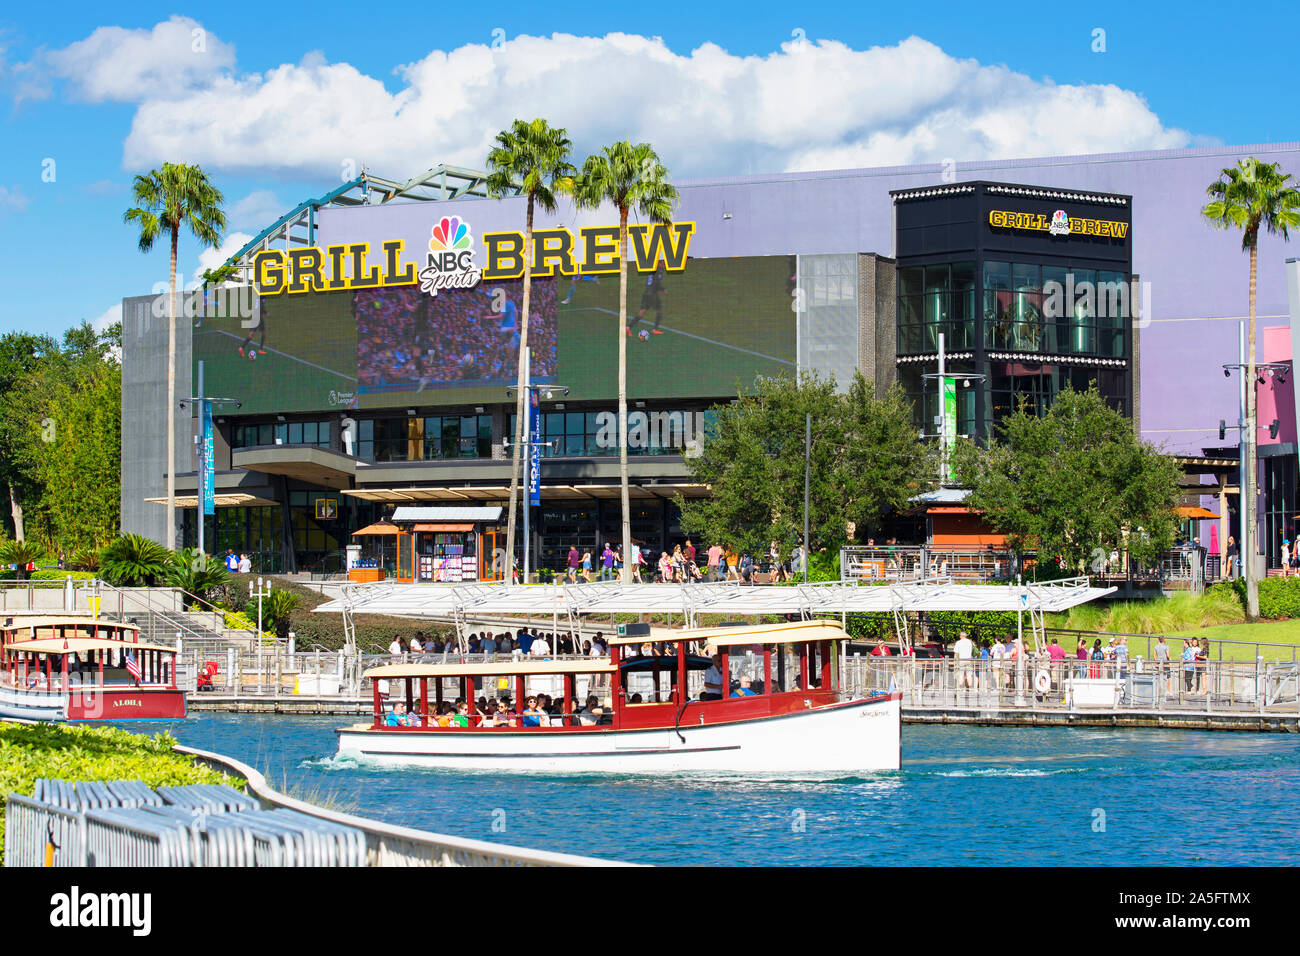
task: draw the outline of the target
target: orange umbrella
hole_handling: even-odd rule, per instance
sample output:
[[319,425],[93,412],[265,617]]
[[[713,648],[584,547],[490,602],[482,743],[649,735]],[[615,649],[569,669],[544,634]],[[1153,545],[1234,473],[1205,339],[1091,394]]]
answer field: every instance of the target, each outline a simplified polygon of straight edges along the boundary
[[1218,519],[1220,516],[1208,510],[1198,506],[1177,506],[1174,510],[1176,515],[1182,518],[1189,519]]

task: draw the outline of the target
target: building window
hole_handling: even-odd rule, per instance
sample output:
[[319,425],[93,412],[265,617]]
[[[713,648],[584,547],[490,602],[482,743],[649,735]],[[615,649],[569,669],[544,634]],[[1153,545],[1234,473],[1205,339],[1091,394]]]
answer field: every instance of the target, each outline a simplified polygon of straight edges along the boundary
[[983,265],[984,305],[984,346],[990,350],[1124,358],[1127,354],[1125,333],[1131,313],[1130,290],[1127,273],[1068,266],[1041,266],[1034,264],[985,261]]
[[231,432],[231,448],[238,448],[273,445],[302,445],[324,448],[330,448],[331,421],[326,420],[303,422],[245,424],[235,425]]
[[973,261],[906,267],[898,269],[898,354],[922,354],[938,351],[938,335],[944,334],[945,352],[973,349],[975,341],[975,267]]
[[491,458],[492,428],[490,415],[449,415],[408,418],[365,419],[358,422],[358,457],[363,460],[379,462]]

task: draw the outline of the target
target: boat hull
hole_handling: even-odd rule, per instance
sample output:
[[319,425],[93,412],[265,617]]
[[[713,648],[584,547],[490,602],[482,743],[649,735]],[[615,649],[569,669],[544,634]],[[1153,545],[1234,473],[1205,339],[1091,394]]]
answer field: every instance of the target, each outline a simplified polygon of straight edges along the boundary
[[186,716],[185,691],[169,688],[97,688],[90,690],[75,689],[68,693],[48,693],[0,686],[0,717],[55,722],[182,719]]
[[673,727],[624,730],[605,727],[563,728],[385,728],[355,727],[338,730],[340,756],[381,765],[494,771],[541,772],[648,773],[699,771],[758,773],[855,773],[898,769],[900,765],[900,694],[887,697],[853,701],[766,717]]

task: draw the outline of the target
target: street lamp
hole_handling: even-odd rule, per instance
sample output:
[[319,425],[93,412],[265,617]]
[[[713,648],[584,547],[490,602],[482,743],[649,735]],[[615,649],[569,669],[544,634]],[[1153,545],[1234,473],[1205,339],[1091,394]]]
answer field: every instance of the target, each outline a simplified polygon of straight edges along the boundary
[[256,582],[256,591],[254,588],[254,583],[250,579],[249,586],[250,599],[255,596],[258,601],[258,610],[257,623],[259,638],[259,647],[263,629],[262,616],[262,602],[264,597],[269,598],[271,591],[269,579],[265,582],[265,590],[263,590],[264,583],[264,579],[259,576]]
[[[548,442],[538,440],[532,433],[533,406],[542,398],[549,401],[557,397],[566,397],[569,392],[569,387],[553,384],[531,384],[531,347],[525,354],[525,371],[523,388],[527,395],[527,413],[523,423],[521,447],[527,452],[527,464],[525,468],[527,490],[523,513],[524,558],[523,563],[523,582],[528,583],[530,575],[530,514],[534,479],[537,483],[539,504],[540,500],[540,455],[542,447],[558,447],[558,439]],[[513,583],[513,554],[506,556],[508,566],[506,570],[508,582]],[[507,396],[517,394],[517,385],[506,388]],[[511,444],[508,438],[503,441],[503,448],[509,449]]]

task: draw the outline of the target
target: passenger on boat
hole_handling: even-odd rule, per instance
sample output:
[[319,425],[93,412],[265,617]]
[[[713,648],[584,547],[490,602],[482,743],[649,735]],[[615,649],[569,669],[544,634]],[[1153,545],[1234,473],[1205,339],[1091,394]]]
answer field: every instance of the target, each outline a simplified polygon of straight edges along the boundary
[[450,723],[451,726],[464,727],[469,727],[469,706],[467,702],[462,701],[457,704],[456,712]]
[[544,635],[539,634],[532,642],[529,652],[531,656],[549,656],[551,653],[551,645]]
[[421,636],[418,631],[411,639],[409,647],[412,654],[420,654],[424,652],[423,644],[421,640]]
[[756,692],[752,689],[750,677],[742,676],[739,681],[740,686],[732,692],[731,697],[738,697],[755,696]]
[[491,632],[487,632],[483,636],[480,643],[481,652],[485,654],[495,654],[497,651],[497,643],[494,636]]
[[482,652],[480,640],[477,634],[471,634],[467,642],[468,653],[473,654],[478,654]]
[[543,720],[549,717],[544,710],[538,706],[538,699],[531,696],[527,698],[522,720],[522,726],[527,727],[536,727],[541,725]]
[[530,654],[531,646],[536,638],[523,628],[520,628],[516,635],[515,645],[522,654],[526,655]]
[[722,700],[723,682],[723,675],[721,669],[721,654],[713,654],[712,659],[712,665],[704,672],[704,689],[700,696],[700,701]]
[[390,727],[409,726],[409,721],[405,704],[398,701],[388,713],[385,720],[385,725]]
[[634,693],[629,700],[629,704],[640,704],[644,703],[643,697],[641,693]]
[[450,726],[454,713],[454,706],[449,702],[445,701],[439,705],[437,714],[434,719],[437,725],[441,727],[445,727]]

